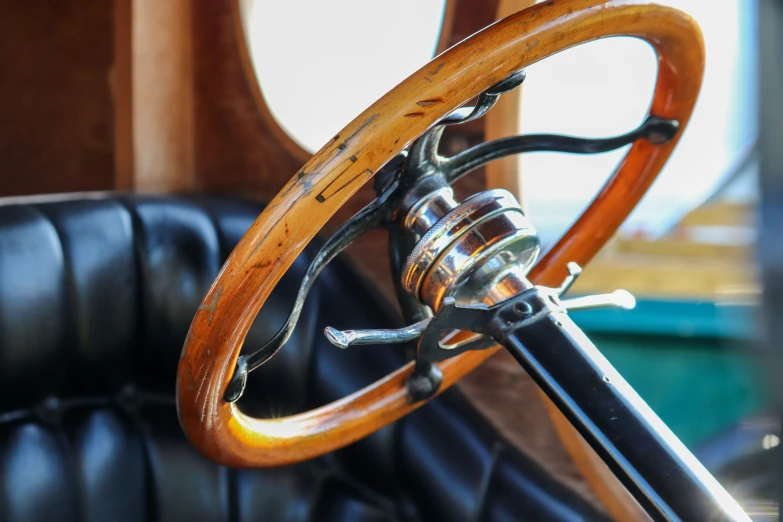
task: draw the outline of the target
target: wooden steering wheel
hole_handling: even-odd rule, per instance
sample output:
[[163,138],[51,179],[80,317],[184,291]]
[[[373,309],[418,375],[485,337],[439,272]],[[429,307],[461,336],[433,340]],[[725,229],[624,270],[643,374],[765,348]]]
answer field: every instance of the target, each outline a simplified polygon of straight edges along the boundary
[[[704,47],[700,31],[692,19],[676,9],[640,2],[613,0],[555,0],[541,3],[501,20],[446,51],[382,97],[332,139],[286,185],[260,215],[231,254],[198,308],[183,349],[177,376],[177,403],[180,422],[191,443],[202,453],[221,464],[237,467],[268,467],[302,461],[343,447],[402,417],[424,403],[409,397],[405,382],[413,369],[412,363],[364,389],[324,407],[286,418],[264,419],[250,418],[224,398],[246,335],[253,320],[285,271],[338,208],[382,167],[427,130],[469,100],[527,66],[573,46],[606,37],[627,36],[645,39],[657,53],[659,69],[649,116],[679,121],[679,132],[664,144],[641,140],[635,142],[599,194],[575,224],[527,275],[533,283],[552,286],[564,278],[566,262],[587,263],[614,233],[652,183],[670,155],[690,117],[700,89],[704,66]],[[439,391],[444,390],[498,351],[497,347],[488,350],[467,352],[438,364],[443,378]]]

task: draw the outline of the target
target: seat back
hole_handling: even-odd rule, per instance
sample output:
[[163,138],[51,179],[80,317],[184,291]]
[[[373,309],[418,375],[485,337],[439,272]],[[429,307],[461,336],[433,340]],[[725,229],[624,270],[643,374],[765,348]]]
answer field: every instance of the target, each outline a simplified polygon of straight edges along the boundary
[[[255,203],[209,198],[112,197],[0,206],[0,518],[3,522],[77,520],[150,521],[497,520],[552,520],[603,519],[601,512],[549,477],[507,443],[453,390],[408,417],[336,453],[296,465],[266,470],[239,470],[220,467],[192,450],[178,425],[173,394],[180,349],[199,302],[227,256],[263,207]],[[307,301],[299,326],[283,351],[252,375],[240,407],[256,416],[285,416],[343,397],[398,368],[410,354],[409,347],[368,347],[345,351],[332,348],[321,333],[325,327],[399,327],[398,319],[345,262],[338,260],[324,271]],[[283,324],[312,248],[289,269],[258,317],[246,341],[246,349],[256,349]]]

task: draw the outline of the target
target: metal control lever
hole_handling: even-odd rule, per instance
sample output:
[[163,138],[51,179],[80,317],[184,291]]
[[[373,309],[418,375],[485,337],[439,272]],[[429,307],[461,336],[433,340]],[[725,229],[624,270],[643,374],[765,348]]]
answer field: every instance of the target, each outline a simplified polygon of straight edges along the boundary
[[564,295],[571,287],[575,283],[576,279],[580,276],[582,272],[582,268],[575,262],[569,262],[566,266],[568,273],[566,277],[563,282],[557,290],[557,294],[560,296]]
[[384,344],[393,344],[406,342],[414,340],[420,337],[432,319],[429,318],[400,329],[376,329],[354,330],[338,330],[332,327],[326,327],[324,333],[330,343],[336,347],[344,349],[350,346],[361,345]]
[[[330,343],[339,348],[344,349],[352,346],[365,345],[394,344],[412,341],[421,337],[433,321],[433,318],[428,318],[411,325],[398,329],[339,330],[332,327],[326,327],[324,333]],[[634,309],[636,302],[634,296],[625,290],[617,290],[611,293],[584,296],[569,298],[562,298],[563,294],[568,291],[581,273],[582,269],[577,263],[571,262],[567,264],[568,275],[558,288],[552,288],[538,287],[557,300],[557,305],[567,311],[574,311],[613,307],[627,310]],[[455,355],[459,352],[453,351]]]
[[635,297],[629,292],[621,289],[607,294],[599,294],[583,296],[572,298],[561,298],[572,286],[582,272],[581,266],[574,262],[569,262],[566,266],[568,274],[562,284],[557,288],[556,292],[560,300],[560,304],[568,311],[574,311],[595,309],[613,307],[631,311],[636,305]]
[[613,307],[626,310],[630,310],[634,308],[636,303],[634,296],[629,292],[625,290],[617,290],[611,293],[591,295],[573,298],[561,299],[561,305],[569,311],[574,311]]

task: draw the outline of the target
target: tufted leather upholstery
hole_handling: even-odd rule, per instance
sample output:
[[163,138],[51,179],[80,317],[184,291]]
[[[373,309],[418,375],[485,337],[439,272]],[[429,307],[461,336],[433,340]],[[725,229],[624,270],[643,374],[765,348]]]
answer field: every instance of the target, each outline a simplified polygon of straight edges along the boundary
[[[93,199],[0,206],[0,521],[299,521],[356,521],[603,520],[599,511],[547,476],[521,454],[509,447],[454,390],[412,415],[343,450],[299,465],[267,470],[236,470],[220,467],[196,453],[185,440],[176,417],[173,394],[179,350],[196,307],[224,259],[259,212],[258,204],[216,199],[171,199],[136,197],[109,197]],[[284,416],[342,397],[399,367],[405,358],[404,349],[374,348],[340,351],[327,344],[321,333],[325,325],[344,327],[395,326],[398,320],[342,261],[326,268],[307,304],[297,331],[283,351],[251,376],[241,407],[258,416]],[[257,347],[283,320],[307,260],[300,258],[276,289],[250,333],[246,347]]]

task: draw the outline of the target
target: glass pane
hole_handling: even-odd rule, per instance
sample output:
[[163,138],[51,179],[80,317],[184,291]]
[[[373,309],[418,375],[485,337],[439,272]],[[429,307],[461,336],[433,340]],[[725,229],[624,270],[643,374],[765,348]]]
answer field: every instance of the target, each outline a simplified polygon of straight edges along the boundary
[[[693,16],[702,28],[707,50],[707,65],[702,91],[691,121],[678,147],[653,187],[622,228],[624,233],[638,237],[657,237],[667,232],[688,212],[709,198],[745,160],[756,141],[754,54],[751,13],[753,3],[736,0],[721,2],[720,7],[698,0],[670,0],[665,2]],[[553,132],[591,136],[607,136],[628,131],[640,123],[647,110],[655,78],[656,65],[653,51],[643,42],[627,38],[614,38],[581,46],[529,67],[522,103],[522,126],[524,132]],[[590,158],[555,154],[528,155],[523,160],[525,195],[529,210],[547,244],[559,236],[594,195],[624,153],[617,151]],[[741,197],[753,197],[746,189]]]
[[431,59],[436,47],[446,0],[398,0],[394,2],[368,2],[364,0],[300,0],[296,1],[244,0],[243,10],[253,63],[266,101],[278,123],[301,145],[310,152],[316,151],[349,122],[389,90]]

